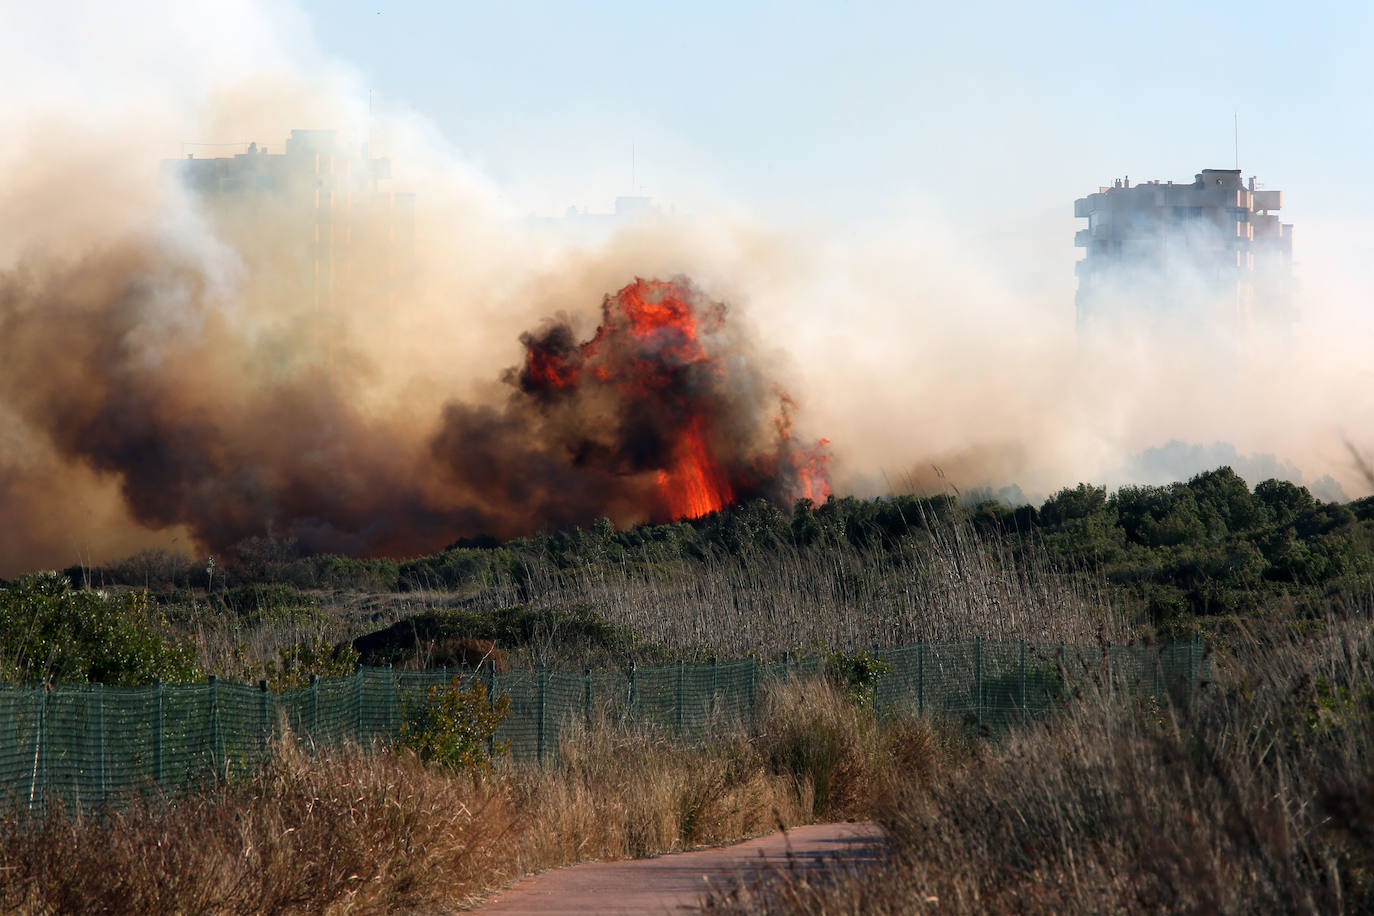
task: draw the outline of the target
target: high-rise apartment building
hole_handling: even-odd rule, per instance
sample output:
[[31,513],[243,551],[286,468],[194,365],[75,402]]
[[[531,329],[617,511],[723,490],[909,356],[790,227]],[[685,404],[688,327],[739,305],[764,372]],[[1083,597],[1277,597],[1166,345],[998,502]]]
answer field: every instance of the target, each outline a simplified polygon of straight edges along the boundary
[[1086,257],[1078,262],[1077,320],[1080,332],[1108,322],[1177,319],[1191,323],[1212,322],[1223,328],[1242,330],[1262,324],[1283,326],[1291,321],[1292,278],[1291,273],[1292,225],[1280,222],[1282,191],[1257,188],[1254,177],[1244,183],[1239,170],[1204,169],[1188,184],[1154,181],[1132,185],[1128,177],[1075,202],[1075,217],[1088,219],[1088,227],[1077,231],[1074,244],[1086,249]]
[[251,266],[283,292],[317,316],[325,347],[332,348],[332,338],[360,301],[386,308],[408,292],[414,257],[414,194],[389,191],[390,161],[369,156],[367,147],[347,148],[332,130],[292,130],[282,153],[272,153],[252,142],[245,152],[228,157],[165,160],[162,167],[195,194],[221,234],[237,250],[251,254]]

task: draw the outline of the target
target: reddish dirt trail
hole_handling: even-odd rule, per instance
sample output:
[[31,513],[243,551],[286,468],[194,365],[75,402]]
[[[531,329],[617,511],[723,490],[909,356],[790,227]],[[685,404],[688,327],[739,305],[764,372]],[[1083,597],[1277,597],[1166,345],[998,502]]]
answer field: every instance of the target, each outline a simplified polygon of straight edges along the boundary
[[849,860],[874,856],[881,841],[881,830],[871,823],[845,823],[804,826],[758,838],[732,846],[667,855],[651,859],[582,864],[556,869],[522,880],[474,912],[512,916],[530,916],[552,914],[658,914],[696,911],[708,889],[728,887],[737,879],[767,866],[785,866],[789,858],[806,866],[837,856]]

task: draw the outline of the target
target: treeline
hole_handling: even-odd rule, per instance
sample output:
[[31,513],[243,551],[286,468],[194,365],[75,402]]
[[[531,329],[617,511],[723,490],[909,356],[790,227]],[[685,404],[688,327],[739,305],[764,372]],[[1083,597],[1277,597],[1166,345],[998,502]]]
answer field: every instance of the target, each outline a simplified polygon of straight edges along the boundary
[[[346,672],[359,657],[349,643],[373,631],[398,628],[407,651],[437,652],[453,637],[482,638],[516,653],[553,645],[579,664],[663,661],[669,643],[686,652],[653,615],[684,614],[693,600],[721,604],[722,620],[746,605],[771,620],[780,608],[834,606],[879,616],[917,613],[900,595],[933,586],[969,589],[956,567],[981,553],[950,544],[983,545],[1013,569],[1037,570],[1038,581],[1058,580],[1099,608],[1111,607],[1136,633],[1165,636],[1217,629],[1230,616],[1320,617],[1343,609],[1374,610],[1374,497],[1345,504],[1319,502],[1303,487],[1271,479],[1251,489],[1227,467],[1170,485],[1106,489],[1084,484],[1062,490],[1037,507],[955,495],[799,502],[788,510],[761,500],[692,520],[616,531],[609,521],[507,542],[465,540],[433,555],[405,560],[301,555],[290,542],[254,538],[213,562],[160,551],[145,552],[102,568],[76,567],[0,585],[0,680],[95,679],[107,683],[194,678],[207,671],[289,685],[315,674]],[[931,584],[920,556],[944,556]],[[688,583],[693,594],[655,590],[654,582]],[[726,637],[741,652],[760,650],[759,633],[748,644]],[[1022,595],[1030,615],[1048,599]],[[816,570],[805,583],[780,570]],[[625,606],[640,607],[651,616],[626,617]],[[724,574],[730,582],[704,589]]]
[[789,510],[761,500],[690,520],[618,531],[608,522],[501,543],[491,539],[463,540],[436,554],[407,560],[299,555],[291,543],[263,538],[247,540],[215,566],[162,551],[147,551],[106,567],[65,570],[75,585],[146,587],[161,594],[181,590],[216,593],[229,609],[262,606],[265,585],[297,590],[348,590],[476,592],[497,582],[518,585],[535,568],[577,568],[701,560],[783,549],[891,550],[958,523],[984,536],[1002,539],[1018,553],[1035,555],[1072,574],[1098,577],[1118,598],[1158,625],[1174,625],[1187,617],[1246,612],[1263,596],[1281,595],[1301,610],[1327,606],[1333,599],[1369,591],[1374,574],[1374,496],[1346,504],[1320,502],[1305,487],[1270,479],[1252,488],[1226,467],[1166,486],[1126,486],[1114,492],[1087,483],[1059,491],[1038,507],[947,495],[833,499],[819,506],[803,499]]
[[1165,486],[1127,486],[1109,495],[1103,488],[1084,485],[1061,491],[1032,513],[983,504],[975,514],[997,530],[1030,530],[1053,556],[1099,573],[1117,593],[1140,602],[1151,621],[1160,626],[1192,616],[1250,613],[1280,597],[1299,614],[1326,613],[1335,602],[1360,601],[1367,608],[1374,585],[1374,496],[1345,504],[1316,501],[1307,489],[1279,479],[1263,481],[1252,490],[1228,467]]

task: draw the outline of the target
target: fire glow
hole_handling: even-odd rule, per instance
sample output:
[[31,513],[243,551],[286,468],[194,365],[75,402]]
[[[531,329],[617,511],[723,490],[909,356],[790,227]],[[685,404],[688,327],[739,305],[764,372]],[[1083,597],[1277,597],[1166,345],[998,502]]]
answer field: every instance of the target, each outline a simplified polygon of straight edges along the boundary
[[566,444],[573,462],[610,462],[616,474],[650,476],[656,503],[647,514],[656,520],[698,517],[744,499],[766,497],[784,501],[805,498],[821,502],[830,495],[825,439],[809,450],[798,447],[793,432],[794,400],[772,388],[777,398],[771,443],[759,443],[757,408],[739,388],[759,388],[756,376],[733,377],[726,363],[726,305],[706,300],[688,281],[636,280],[603,301],[601,322],[591,338],[577,344],[566,324],[553,325],[537,335],[525,334],[526,360],[517,380],[521,390],[551,411],[576,402],[586,414],[614,411],[613,431]]
[[[412,556],[464,537],[515,538],[609,519],[620,527],[692,517],[762,498],[783,506],[803,497],[822,502],[829,494],[825,442],[802,448],[792,428],[796,406],[765,373],[748,334],[728,321],[729,311],[684,280],[637,280],[603,299],[599,325],[589,337],[577,333],[562,315],[521,336],[523,358],[501,376],[509,390],[500,402],[447,399],[432,422],[416,424],[406,412],[370,414],[354,408],[357,379],[308,371],[284,374],[243,392],[236,354],[248,346],[218,315],[222,304],[208,295],[177,303],[202,319],[186,324],[197,330],[159,338],[158,359],[130,359],[126,341],[149,339],[146,329],[164,324],[166,289],[214,289],[214,283],[187,283],[200,273],[159,245],[132,244],[91,255],[72,265],[57,262],[6,286],[1,275],[0,353],[13,365],[11,388],[0,390],[64,464],[94,469],[112,480],[131,520],[151,532],[183,525],[207,554],[256,549],[264,535],[303,553]],[[0,510],[16,511],[14,502],[0,472]],[[55,365],[46,354],[67,354]]]

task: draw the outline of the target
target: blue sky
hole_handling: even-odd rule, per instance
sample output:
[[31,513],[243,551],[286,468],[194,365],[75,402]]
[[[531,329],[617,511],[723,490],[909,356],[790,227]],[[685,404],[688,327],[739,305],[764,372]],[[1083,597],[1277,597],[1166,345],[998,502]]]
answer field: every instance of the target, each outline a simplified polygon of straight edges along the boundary
[[970,222],[1069,213],[1072,199],[1117,176],[1187,180],[1198,168],[1232,166],[1232,112],[1239,116],[1242,169],[1288,192],[1289,218],[1338,219],[1374,204],[1362,175],[1374,132],[1369,115],[1374,75],[1374,6],[1366,4],[1192,3],[1117,4],[619,3],[390,4],[309,0],[304,6],[321,49],[356,66],[378,97],[430,116],[444,136],[528,209],[557,213],[568,203],[606,209],[612,195],[631,191],[630,149],[635,145],[639,189],[671,203],[707,193],[784,217],[843,221],[887,218],[915,206]]

